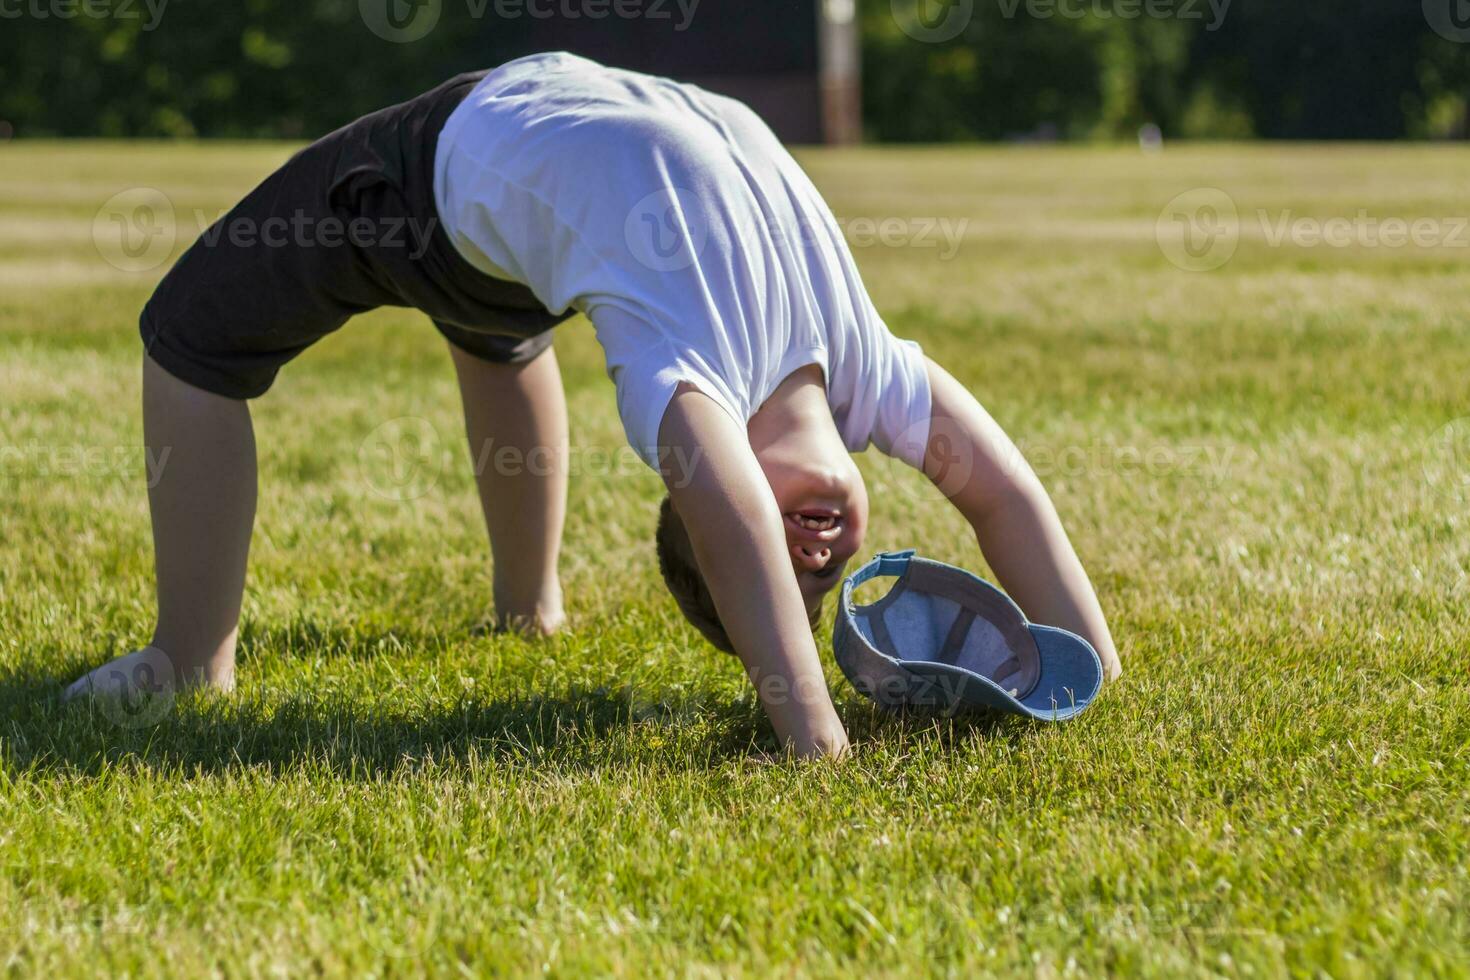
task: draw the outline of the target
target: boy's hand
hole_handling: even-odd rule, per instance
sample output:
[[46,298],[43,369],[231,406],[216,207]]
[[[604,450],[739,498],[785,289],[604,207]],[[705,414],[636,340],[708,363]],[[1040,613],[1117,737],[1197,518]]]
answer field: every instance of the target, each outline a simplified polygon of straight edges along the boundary
[[778,506],[746,438],[746,434],[715,402],[693,388],[681,387],[666,411],[660,429],[661,469],[673,504],[687,530],[694,553],[723,624],[782,743],[798,756],[838,756],[848,749],[846,734],[832,704],[789,555]]

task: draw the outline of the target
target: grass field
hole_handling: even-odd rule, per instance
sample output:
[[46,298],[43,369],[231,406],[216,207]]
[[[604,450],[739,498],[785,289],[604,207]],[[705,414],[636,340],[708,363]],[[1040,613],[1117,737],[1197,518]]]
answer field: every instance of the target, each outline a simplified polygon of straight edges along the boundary
[[[591,328],[575,320],[559,336],[578,452],[563,573],[575,629],[547,643],[485,635],[491,578],[447,352],[419,315],[388,310],[360,319],[301,358],[255,408],[263,480],[236,696],[182,699],[158,718],[57,703],[63,681],[148,639],[152,597],[135,316],[161,271],[118,255],[103,202],[137,185],[162,190],[178,224],[178,246],[288,154],[289,146],[19,144],[0,150],[0,968],[24,974],[671,973],[924,973],[1321,975],[1470,974],[1470,480],[1470,231],[1470,151],[1457,148],[1197,147],[1145,157],[1130,149],[866,150],[801,154],[847,227],[879,309],[973,389],[1037,464],[1092,574],[1124,656],[1125,676],[1080,720],[1060,728],[978,718],[884,718],[829,672],[856,754],[840,765],[757,764],[771,734],[736,664],[702,645],[661,590],[650,544],[660,485],[627,456]],[[983,569],[962,520],[886,459],[864,457],[875,507],[869,549],[904,547]],[[1179,252],[1167,206],[1220,188],[1237,214],[1199,212],[1236,250]],[[1353,221],[1347,245],[1315,243],[1305,218]],[[1370,230],[1391,219],[1422,219],[1416,240],[1394,246]]]

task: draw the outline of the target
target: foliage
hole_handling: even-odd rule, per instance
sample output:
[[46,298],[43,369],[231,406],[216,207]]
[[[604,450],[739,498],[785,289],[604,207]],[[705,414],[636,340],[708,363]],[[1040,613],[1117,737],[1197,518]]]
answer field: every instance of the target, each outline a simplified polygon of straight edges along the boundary
[[[1465,135],[1470,47],[1435,34],[1417,0],[1291,0],[863,0],[858,4],[864,64],[864,112],[869,135],[877,140],[932,141],[967,139],[1130,137],[1144,122],[1158,124],[1168,136],[1206,137],[1381,138]],[[562,46],[621,51],[630,66],[675,62],[696,73],[716,55],[726,68],[734,62],[733,44],[758,59],[801,43],[791,19],[811,15],[806,0],[743,0],[740,7],[693,6],[688,30],[673,29],[670,20],[562,21],[531,17],[526,10],[595,9],[609,0],[363,0],[402,6],[432,4],[442,14],[433,32],[411,43],[391,43],[368,29],[358,0],[12,0],[0,22],[0,117],[21,135],[307,137],[428,88],[456,72],[484,67],[530,51]],[[956,10],[968,18],[956,36],[930,44],[904,31],[916,21],[932,24]],[[775,36],[769,44],[751,45],[752,24]]]
[[1129,137],[1144,123],[1158,124],[1166,135],[1190,137],[1381,138],[1465,135],[1465,97],[1470,85],[1470,47],[1435,35],[1418,3],[1368,0],[1345,4],[1324,0],[1236,0],[1216,6],[1197,0],[947,0],[970,12],[965,28],[952,38],[921,43],[903,28],[921,15],[923,24],[942,24],[941,5],[931,0],[863,0],[864,114],[873,137],[885,140]]

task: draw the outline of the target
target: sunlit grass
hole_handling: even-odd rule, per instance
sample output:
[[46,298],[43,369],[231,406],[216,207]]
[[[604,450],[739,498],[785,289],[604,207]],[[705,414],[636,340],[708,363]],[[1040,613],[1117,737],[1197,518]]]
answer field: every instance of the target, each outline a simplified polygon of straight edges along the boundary
[[[288,146],[6,145],[0,157],[0,964],[33,973],[532,972],[881,972],[1466,974],[1470,895],[1470,556],[1469,248],[1272,247],[1255,216],[1446,218],[1470,214],[1470,151],[1436,148],[1192,147],[1146,158],[1129,149],[863,150],[801,156],[844,221],[901,219],[910,239],[854,249],[892,329],[915,338],[973,389],[1037,464],[1097,585],[1125,658],[1126,678],[1078,721],[1056,729],[988,719],[890,719],[877,714],[832,671],[832,686],[858,751],[841,766],[757,765],[770,732],[735,662],[704,647],[661,592],[650,542],[660,485],[627,455],[591,328],[575,320],[559,336],[578,456],[563,572],[575,630],[544,644],[487,635],[489,565],[447,352],[421,316],[397,309],[362,318],[303,356],[255,408],[263,478],[236,697],[186,699],[151,726],[56,704],[63,681],[147,639],[153,602],[138,397],[137,313],[161,270],[120,272],[93,242],[93,216],[119,190],[155,186],[173,200],[181,230],[224,207],[288,154]],[[870,550],[907,546],[984,571],[964,524],[912,474],[876,456],[863,460],[875,504]],[[1220,187],[1240,210],[1239,250],[1221,269],[1194,273],[1167,262],[1154,237],[1161,209],[1181,191]],[[363,445],[380,425],[422,418],[436,441],[408,491]],[[928,221],[965,229],[952,256],[917,239]]]

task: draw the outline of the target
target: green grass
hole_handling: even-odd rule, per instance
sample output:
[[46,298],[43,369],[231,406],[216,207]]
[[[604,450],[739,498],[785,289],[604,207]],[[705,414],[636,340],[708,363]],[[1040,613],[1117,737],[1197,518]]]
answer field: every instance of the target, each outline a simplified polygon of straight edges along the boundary
[[[855,248],[878,307],[971,387],[1037,462],[1100,593],[1125,659],[1126,677],[1074,724],[1046,728],[1003,719],[884,718],[829,673],[857,752],[842,765],[757,765],[771,734],[735,663],[704,647],[661,592],[650,543],[660,485],[625,459],[612,471],[588,450],[617,451],[622,436],[591,328],[576,320],[558,338],[584,470],[574,481],[563,574],[575,630],[549,643],[487,636],[489,567],[446,350],[418,314],[386,310],[357,321],[301,358],[255,408],[263,483],[236,697],[184,699],[153,725],[56,702],[61,683],[148,638],[152,590],[138,400],[137,312],[160,272],[124,273],[101,260],[90,231],[102,202],[135,184],[166,191],[189,238],[195,207],[213,216],[286,156],[288,146],[18,145],[0,147],[0,918],[0,967],[35,974],[661,973],[820,974],[943,972],[1294,975],[1470,974],[1470,594],[1469,249],[1272,246],[1255,216],[1470,216],[1470,151],[1459,148],[1176,147],[1157,157],[1098,149],[864,150],[801,155],[841,217],[967,219],[967,237],[951,259],[917,243]],[[906,547],[984,570],[960,519],[901,468],[865,457],[874,504],[870,549]],[[1222,269],[1189,273],[1167,261],[1154,238],[1156,220],[1171,197],[1201,185],[1226,189],[1242,214],[1240,249]],[[364,443],[385,421],[427,419],[431,461],[405,501]]]

